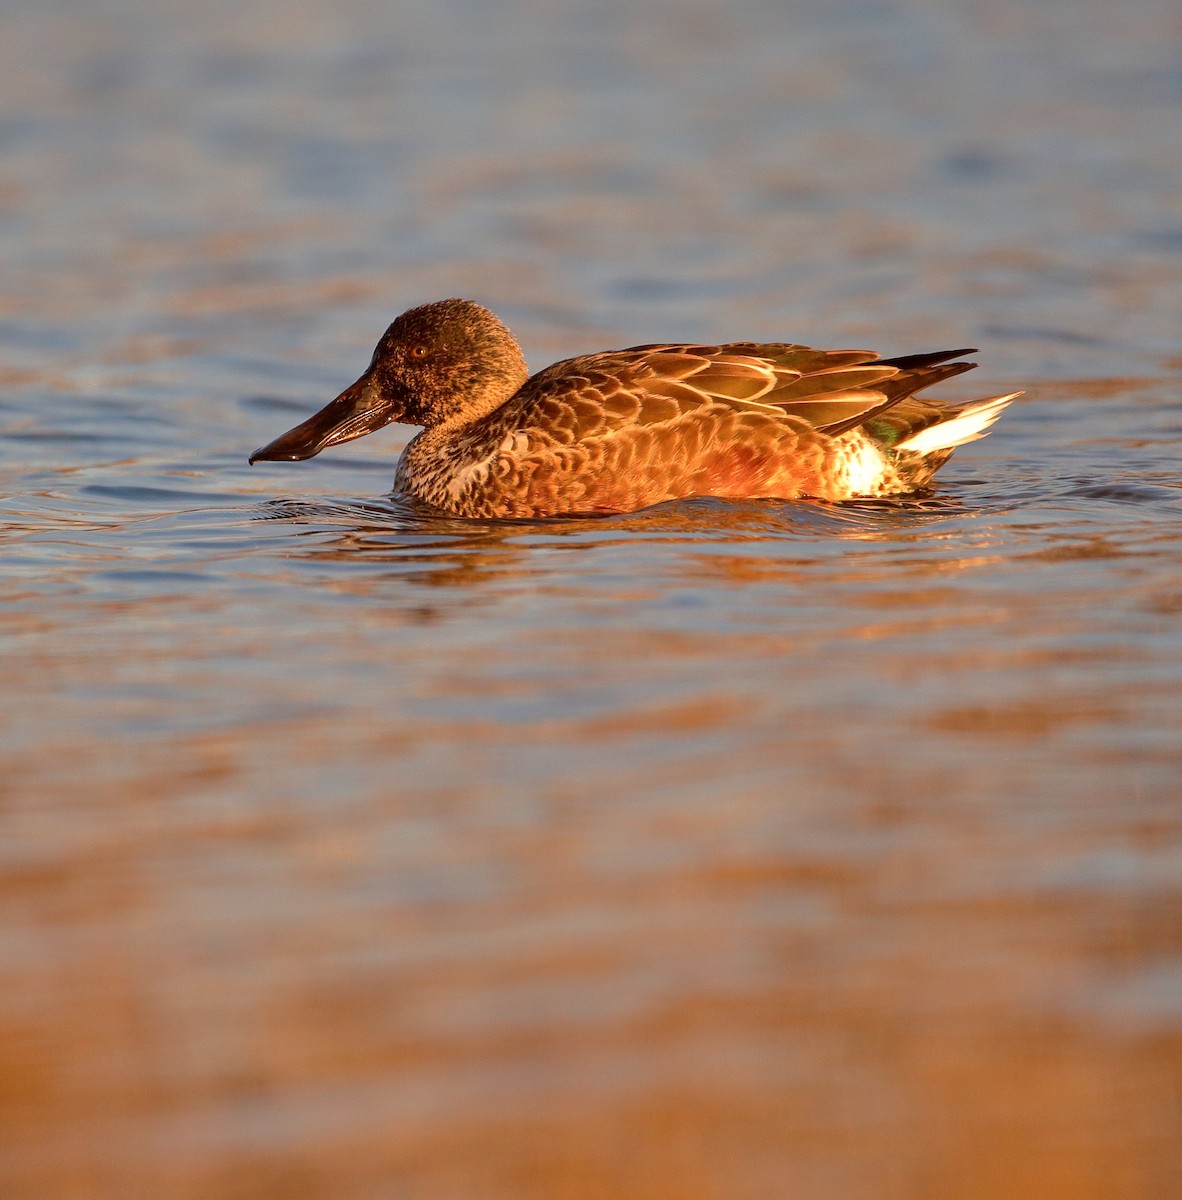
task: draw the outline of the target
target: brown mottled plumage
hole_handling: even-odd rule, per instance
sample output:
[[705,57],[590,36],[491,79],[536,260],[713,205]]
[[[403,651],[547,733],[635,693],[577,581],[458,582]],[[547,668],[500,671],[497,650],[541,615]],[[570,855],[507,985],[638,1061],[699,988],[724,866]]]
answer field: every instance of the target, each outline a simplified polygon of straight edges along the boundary
[[734,343],[722,345],[645,345],[565,360],[529,377],[520,347],[495,315],[472,301],[451,299],[408,310],[387,329],[362,377],[321,411],[253,454],[250,460],[298,460],[398,421],[425,426],[405,449],[397,468],[395,487],[460,517],[526,517],[623,512],[686,496],[846,499],[911,493],[925,485],[957,445],[981,437],[1016,393],[956,406],[916,399],[915,392],[974,367],[954,358],[973,351],[961,350],[884,359],[865,351],[821,351],[784,343]]

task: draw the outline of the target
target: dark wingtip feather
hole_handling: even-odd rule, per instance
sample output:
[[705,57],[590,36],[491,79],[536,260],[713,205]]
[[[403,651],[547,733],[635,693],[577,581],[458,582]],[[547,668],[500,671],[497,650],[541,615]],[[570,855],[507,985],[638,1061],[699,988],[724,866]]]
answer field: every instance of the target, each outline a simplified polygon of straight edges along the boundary
[[915,354],[877,360],[880,364],[893,366],[902,370],[916,369],[936,365],[966,355],[979,353],[977,348],[962,348],[960,349]]

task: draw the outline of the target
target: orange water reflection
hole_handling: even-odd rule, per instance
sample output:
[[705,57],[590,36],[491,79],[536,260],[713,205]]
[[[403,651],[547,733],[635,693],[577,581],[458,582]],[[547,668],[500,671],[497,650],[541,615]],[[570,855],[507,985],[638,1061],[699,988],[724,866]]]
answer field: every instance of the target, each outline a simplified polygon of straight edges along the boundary
[[[1135,967],[1178,948],[1162,946],[1162,912],[1068,887],[1023,895],[991,875],[1031,851],[1020,839],[1003,846],[969,806],[942,818],[898,793],[847,810],[846,845],[744,845],[744,818],[757,824],[769,798],[737,791],[724,808],[617,803],[606,820],[577,788],[552,790],[540,821],[498,824],[473,795],[408,796],[352,807],[330,827],[283,811],[159,818],[159,826],[7,875],[3,901],[10,911],[35,911],[19,977],[6,984],[0,1073],[6,1195],[331,1196],[999,1196],[1092,1197],[1169,1195],[1182,1166],[1176,1118],[1179,1034],[1154,1028],[1152,996],[1139,996]],[[461,833],[430,859],[375,850],[392,831],[438,821],[440,809]],[[724,699],[649,715],[649,730],[699,738],[734,715]],[[233,748],[211,742],[175,748],[212,778]],[[144,771],[131,806],[165,801],[176,770],[166,780]],[[1146,853],[1177,830],[1146,825],[1140,837]],[[689,790],[693,782],[671,764],[666,781]],[[611,728],[584,731],[610,746]]]

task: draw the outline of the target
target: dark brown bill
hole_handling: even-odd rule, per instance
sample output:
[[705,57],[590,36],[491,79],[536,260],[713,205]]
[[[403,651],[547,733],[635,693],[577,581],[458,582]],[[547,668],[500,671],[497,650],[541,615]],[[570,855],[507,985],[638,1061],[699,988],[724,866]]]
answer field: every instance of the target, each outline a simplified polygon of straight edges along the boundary
[[391,406],[378,399],[371,376],[367,373],[317,413],[253,453],[248,460],[252,464],[258,461],[296,461],[310,458],[326,448],[372,433],[394,420],[396,415]]

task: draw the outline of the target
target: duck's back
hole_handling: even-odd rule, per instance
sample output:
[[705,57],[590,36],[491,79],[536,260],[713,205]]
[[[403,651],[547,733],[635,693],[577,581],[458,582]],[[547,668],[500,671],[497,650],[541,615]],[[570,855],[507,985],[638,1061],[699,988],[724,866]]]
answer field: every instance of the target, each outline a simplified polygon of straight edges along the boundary
[[[918,389],[971,368],[972,363],[940,363],[956,352],[882,361],[866,351],[819,351],[791,344],[738,343],[718,346],[649,345],[562,361],[534,375],[503,406],[465,425],[427,429],[412,442],[400,463],[397,484],[401,489],[460,516],[513,517],[632,511],[662,501],[693,496],[839,499],[911,490],[921,456],[895,453],[890,446],[905,440],[909,430],[936,423],[958,411],[908,398]],[[907,399],[908,414],[886,418]],[[946,449],[927,475],[947,457]]]

